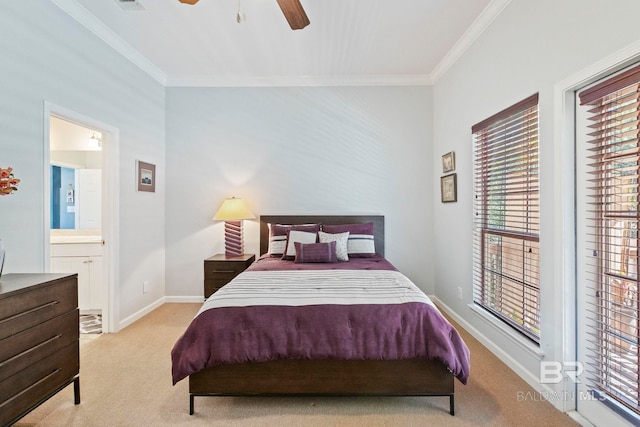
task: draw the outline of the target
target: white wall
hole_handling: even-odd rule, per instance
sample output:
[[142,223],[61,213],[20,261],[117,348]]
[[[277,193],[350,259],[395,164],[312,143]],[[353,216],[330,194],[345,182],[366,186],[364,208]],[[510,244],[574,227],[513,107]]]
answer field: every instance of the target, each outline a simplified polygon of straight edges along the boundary
[[[561,81],[640,39],[640,28],[637,24],[640,3],[634,0],[597,1],[571,0],[513,0],[494,22],[434,86],[434,123],[433,174],[434,192],[437,184],[439,156],[451,150],[456,150],[458,181],[458,204],[434,204],[434,220],[435,292],[438,298],[508,358],[511,366],[527,379],[537,381],[539,369],[538,358],[498,332],[496,328],[479,319],[467,305],[472,301],[472,149],[471,126],[476,123],[536,92],[540,93],[541,250],[541,348],[545,360],[563,361],[564,348],[573,346],[572,342],[564,342],[559,330],[563,324],[562,309],[557,303],[563,299],[562,285],[556,281],[562,247],[554,247],[554,237],[560,232],[554,217],[554,199],[562,184],[554,172],[554,145],[561,142],[554,140],[554,127],[558,119],[554,111],[554,85]],[[459,300],[455,292],[458,286],[463,287],[463,299]]]
[[[48,0],[28,0],[15,2],[3,2],[0,19],[0,167],[11,166],[21,180],[18,191],[12,195],[0,198],[0,235],[7,250],[5,272],[41,272],[45,269],[44,228],[43,184],[44,180],[44,100],[117,128],[120,132],[119,169],[112,172],[120,178],[118,207],[120,216],[119,274],[115,281],[119,296],[117,316],[121,319],[128,317],[164,295],[164,165],[165,161],[164,144],[164,87],[92,34]],[[135,159],[155,163],[159,174],[155,194],[135,192]],[[142,280],[149,280],[151,287],[149,293],[142,294]]]
[[[166,207],[167,235],[167,296],[203,296],[203,259],[224,250],[223,224],[211,220],[222,199],[232,196],[245,198],[255,215],[282,214],[383,214],[386,218],[386,257],[429,293],[433,292],[431,213],[434,199],[431,142],[432,128],[431,87],[211,88],[167,88],[167,191],[170,201]],[[245,252],[258,253],[258,220],[245,222]]]

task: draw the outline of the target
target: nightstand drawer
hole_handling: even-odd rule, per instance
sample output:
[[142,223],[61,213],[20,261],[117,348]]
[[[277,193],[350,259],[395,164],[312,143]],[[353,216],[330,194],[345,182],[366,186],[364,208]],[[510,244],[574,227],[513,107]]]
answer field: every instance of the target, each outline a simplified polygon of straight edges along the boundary
[[244,270],[236,271],[228,271],[222,270],[220,271],[214,271],[205,273],[205,280],[209,280],[217,282],[221,282],[223,284],[227,283],[243,271]]
[[0,304],[0,340],[12,335],[65,313],[76,309],[78,305],[77,292],[77,280],[75,276],[68,279],[27,292],[15,295],[11,299],[10,303]]
[[247,266],[243,263],[241,264],[232,262],[224,261],[218,261],[214,262],[205,262],[205,267],[204,271],[206,276],[213,275],[232,275],[232,277],[245,270]]
[[229,282],[235,277],[247,269],[255,260],[255,255],[251,254],[245,254],[235,257],[226,257],[223,253],[215,256],[205,259],[204,264],[204,296],[207,298]]
[[78,326],[79,318],[78,309],[70,312],[11,336],[0,341],[0,381],[23,370],[28,369],[42,359],[79,340],[79,330]]

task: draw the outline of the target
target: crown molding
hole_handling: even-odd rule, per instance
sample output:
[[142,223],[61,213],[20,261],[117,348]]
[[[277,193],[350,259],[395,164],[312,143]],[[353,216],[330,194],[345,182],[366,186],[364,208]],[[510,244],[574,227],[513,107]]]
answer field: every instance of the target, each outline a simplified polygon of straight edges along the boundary
[[431,85],[432,78],[428,75],[364,75],[304,76],[220,76],[193,75],[189,76],[168,77],[166,86],[173,87],[299,87],[322,86],[416,86]]
[[138,51],[125,41],[85,8],[74,0],[49,0],[65,12],[79,23],[85,27],[115,50],[133,63],[161,84],[166,86],[167,79],[167,75]]
[[175,87],[296,87],[319,86],[409,86],[434,85],[446,72],[479,37],[510,2],[512,0],[492,0],[430,74],[389,75],[323,76],[222,76],[194,75],[170,77],[92,14],[75,0],[49,0],[134,64],[164,86]]
[[480,36],[506,7],[512,0],[492,0],[482,12],[474,21],[452,48],[438,64],[431,74],[431,84],[435,84],[446,72]]

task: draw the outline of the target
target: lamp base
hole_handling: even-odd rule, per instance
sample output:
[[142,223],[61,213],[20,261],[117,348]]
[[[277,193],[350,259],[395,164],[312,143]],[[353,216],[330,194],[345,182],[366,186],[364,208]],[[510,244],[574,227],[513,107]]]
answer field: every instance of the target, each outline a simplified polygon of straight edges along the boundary
[[230,257],[239,256],[243,254],[242,226],[242,221],[225,221],[225,256]]

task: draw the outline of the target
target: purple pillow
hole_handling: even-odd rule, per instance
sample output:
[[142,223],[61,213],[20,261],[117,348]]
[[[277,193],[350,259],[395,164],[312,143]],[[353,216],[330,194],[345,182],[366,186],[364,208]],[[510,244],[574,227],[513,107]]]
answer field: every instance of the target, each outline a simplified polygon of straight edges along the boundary
[[337,262],[336,251],[336,242],[333,241],[328,243],[312,243],[306,244],[298,242],[294,242],[296,252],[295,263],[333,263]]
[[327,233],[336,234],[345,232],[349,232],[348,247],[348,256],[356,258],[359,257],[373,257],[376,253],[375,248],[373,222],[367,222],[369,223],[353,224],[331,225],[322,225],[322,231]]
[[313,232],[317,233],[320,229],[320,224],[289,225],[277,224],[272,224],[268,224],[270,233],[269,238],[269,249],[268,251],[271,256],[280,257],[286,252],[287,230],[293,230]]
[[287,236],[285,250],[281,258],[283,260],[294,260],[296,253],[294,243],[304,243],[308,244],[317,242],[317,233],[305,231],[295,230],[287,230]]

